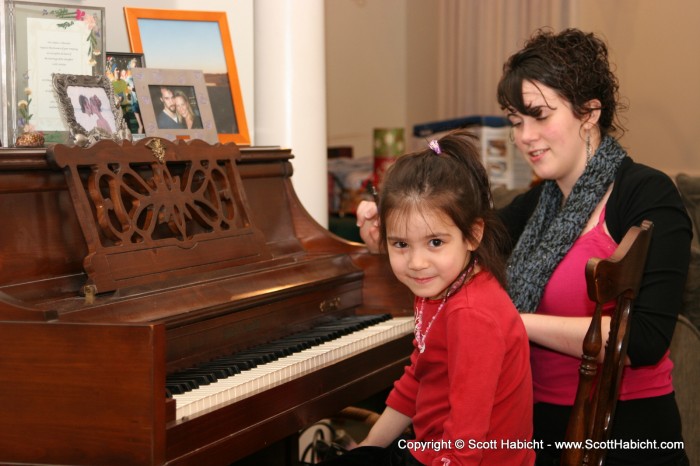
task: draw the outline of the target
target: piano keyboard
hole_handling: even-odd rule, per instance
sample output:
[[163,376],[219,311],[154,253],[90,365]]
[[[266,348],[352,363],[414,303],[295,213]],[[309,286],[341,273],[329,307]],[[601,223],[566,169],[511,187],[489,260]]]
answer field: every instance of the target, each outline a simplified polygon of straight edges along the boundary
[[[286,337],[266,345],[243,351],[227,359],[213,361],[188,371],[169,376],[166,383],[170,390],[180,386],[179,381],[188,377],[199,379],[198,387],[172,396],[176,401],[176,419],[179,420],[225,403],[232,403],[300,377],[312,371],[320,369],[412,332],[414,324],[413,317],[390,318],[386,316],[354,316],[341,319],[337,322],[296,335]],[[239,373],[220,379],[224,367]],[[263,361],[274,358],[270,352],[291,353],[268,362]],[[207,372],[207,368],[217,368],[218,377]],[[352,326],[364,327],[347,333]]]

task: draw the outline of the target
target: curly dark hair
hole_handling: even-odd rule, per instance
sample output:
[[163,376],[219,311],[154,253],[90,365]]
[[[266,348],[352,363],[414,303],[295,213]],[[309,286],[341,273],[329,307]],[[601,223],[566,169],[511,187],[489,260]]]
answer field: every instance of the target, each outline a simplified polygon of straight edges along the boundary
[[601,102],[598,125],[602,136],[618,132],[623,134],[624,128],[619,121],[618,112],[626,108],[619,98],[619,84],[609,62],[608,48],[604,41],[594,35],[574,28],[567,29],[555,34],[548,27],[536,31],[521,50],[510,56],[503,66],[503,74],[498,84],[497,98],[502,109],[508,110],[535,117],[539,116],[540,108],[528,108],[523,100],[522,85],[524,81],[542,84],[552,89],[571,104],[574,113],[580,120],[598,108],[590,108],[586,104],[595,98]]

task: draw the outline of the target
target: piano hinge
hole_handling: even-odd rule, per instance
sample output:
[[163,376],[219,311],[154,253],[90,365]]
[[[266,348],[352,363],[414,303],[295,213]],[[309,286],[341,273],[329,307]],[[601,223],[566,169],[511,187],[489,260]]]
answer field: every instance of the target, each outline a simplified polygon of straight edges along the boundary
[[340,297],[336,297],[329,300],[325,300],[321,302],[319,307],[321,312],[334,311],[339,309],[341,300]]
[[85,285],[83,288],[84,300],[84,304],[93,304],[97,293],[97,290],[95,285]]

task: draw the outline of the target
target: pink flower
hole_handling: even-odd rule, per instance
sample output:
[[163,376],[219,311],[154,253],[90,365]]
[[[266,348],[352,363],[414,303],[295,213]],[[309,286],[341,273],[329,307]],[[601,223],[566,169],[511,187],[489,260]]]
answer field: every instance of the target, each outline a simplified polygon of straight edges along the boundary
[[85,11],[78,9],[77,8],[75,15],[75,19],[78,20],[83,20],[86,13]]
[[85,12],[82,12],[84,17],[84,18],[81,19],[84,21],[86,27],[91,31],[95,29],[96,25],[96,21],[94,16],[93,15],[89,15],[85,16]]

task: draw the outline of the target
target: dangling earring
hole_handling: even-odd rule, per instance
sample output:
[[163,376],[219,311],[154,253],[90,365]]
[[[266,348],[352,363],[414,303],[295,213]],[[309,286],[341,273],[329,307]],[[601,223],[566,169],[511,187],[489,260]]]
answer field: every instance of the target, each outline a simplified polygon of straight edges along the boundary
[[590,141],[590,133],[588,133],[586,137],[585,143],[586,159],[586,165],[587,167],[593,155],[592,153]]

